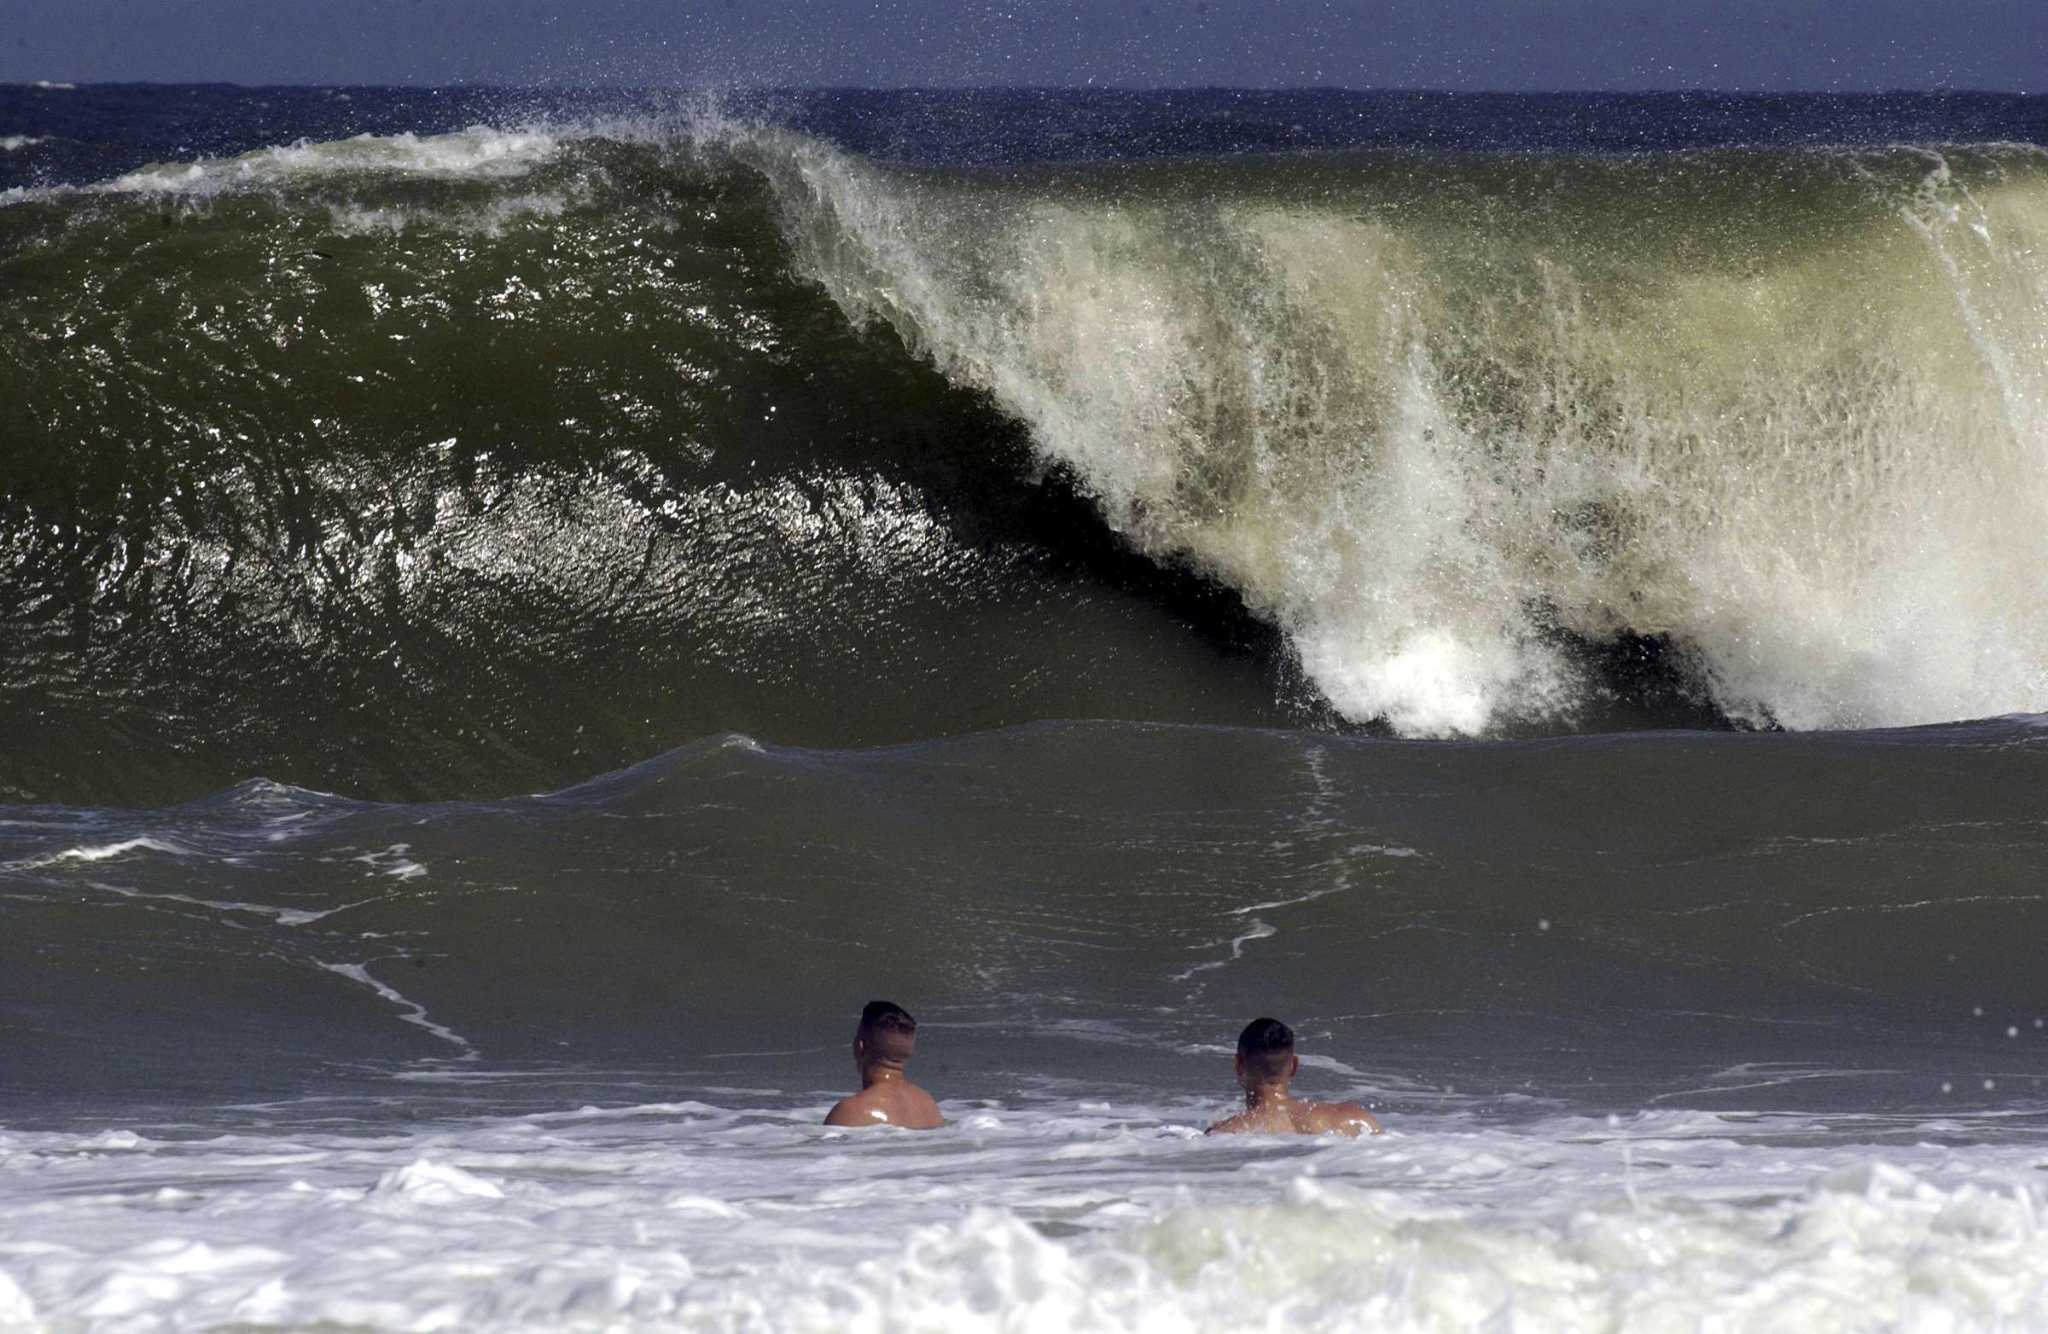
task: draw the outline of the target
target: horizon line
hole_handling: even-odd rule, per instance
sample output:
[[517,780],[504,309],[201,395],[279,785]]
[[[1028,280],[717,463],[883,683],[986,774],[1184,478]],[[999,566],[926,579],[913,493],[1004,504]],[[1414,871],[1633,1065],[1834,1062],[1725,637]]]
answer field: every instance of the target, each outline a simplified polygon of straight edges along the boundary
[[219,79],[173,80],[149,79],[0,79],[0,89],[50,92],[121,88],[226,88],[247,91],[281,90],[390,91],[427,92],[777,94],[808,93],[911,94],[957,93],[1150,95],[1196,93],[1265,94],[1332,94],[1447,97],[1836,97],[1843,98],[1956,96],[2026,98],[2048,94],[2048,90],[1949,86],[1840,89],[1811,88],[1659,87],[1621,88],[1453,88],[1427,85],[1257,84],[983,83],[979,84],[709,83],[605,83],[456,81],[348,82],[247,82]]

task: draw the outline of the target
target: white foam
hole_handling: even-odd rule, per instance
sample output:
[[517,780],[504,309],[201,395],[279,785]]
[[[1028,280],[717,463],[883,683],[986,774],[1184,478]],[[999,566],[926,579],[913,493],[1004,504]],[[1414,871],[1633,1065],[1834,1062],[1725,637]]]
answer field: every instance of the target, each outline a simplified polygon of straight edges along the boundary
[[26,1293],[4,1272],[0,1272],[0,1328],[32,1328],[36,1319],[36,1308]]
[[484,203],[463,209],[351,205],[335,205],[328,208],[330,225],[338,234],[398,234],[419,225],[458,229],[485,236],[497,236],[516,226],[553,220],[584,197],[577,191],[533,192],[496,197]]
[[171,841],[144,836],[104,844],[82,845],[63,849],[50,854],[1,865],[0,870],[25,871],[72,863],[90,864],[122,857],[134,852],[153,852],[173,856],[192,856],[192,850]]
[[551,134],[479,127],[445,135],[362,135],[344,140],[268,147],[232,158],[149,166],[90,188],[98,192],[206,196],[358,173],[369,173],[442,179],[503,179],[521,176],[555,157],[563,141]]
[[81,1140],[80,1147],[89,1150],[125,1150],[146,1149],[151,1147],[142,1137],[130,1130],[108,1130]]
[[[1673,640],[1701,686],[1731,716],[1804,728],[1909,724],[2048,708],[2048,608],[2037,588],[2048,559],[2048,334],[2048,153],[2016,147],[1974,187],[1932,155],[1921,184],[1845,223],[1831,244],[1772,260],[1671,246],[1639,260],[1562,231],[1532,238],[1465,216],[1408,217],[1380,207],[1369,186],[1316,201],[1233,195],[1227,187],[1029,188],[886,171],[811,142],[758,132],[737,141],[776,183],[802,261],[856,321],[885,321],[953,377],[990,392],[1096,495],[1110,521],[1146,551],[1194,559],[1288,629],[1311,678],[1343,713],[1421,735],[1482,734],[1509,720],[1567,714],[1583,697],[1553,627],[1600,639],[1625,631]],[[1679,232],[1695,223],[1674,215],[1644,225]]]
[[1227,957],[1195,965],[1173,976],[1175,981],[1187,981],[1203,973],[1220,969],[1244,958],[1246,946],[1256,941],[1269,938],[1277,934],[1277,929],[1254,915],[1242,933],[1225,942],[1215,942],[1196,947],[1203,950],[1214,949],[1226,944],[1229,951]]
[[468,1040],[444,1026],[430,1019],[424,1006],[407,998],[393,988],[373,977],[365,964],[319,962],[319,967],[370,988],[382,998],[401,1009],[400,1020],[423,1029],[438,1039],[462,1050],[462,1060],[475,1060],[479,1052]]
[[364,904],[371,900],[363,900],[329,909],[313,910],[288,908],[240,901],[209,900],[179,893],[140,891],[100,881],[92,881],[93,888],[131,899],[176,902],[223,912],[243,913],[271,917],[281,926],[305,925]]
[[428,875],[427,867],[409,858],[410,844],[395,844],[380,851],[356,856],[353,860],[371,868],[372,873],[404,881],[422,878]]
[[47,138],[22,135],[0,135],[0,152],[14,152],[47,142]]
[[495,1184],[453,1165],[436,1163],[423,1158],[384,1174],[379,1178],[373,1193],[404,1196],[427,1203],[446,1203],[468,1199],[503,1199],[504,1191]]
[[98,1133],[5,1132],[10,1207],[0,1211],[0,1323],[157,1329],[236,1324],[499,1330],[564,1327],[859,1330],[1616,1329],[1988,1330],[2044,1327],[2048,1306],[2040,1141],[1872,1148],[1851,1129],[1818,1136],[1803,1117],[1732,1121],[1693,1111],[1606,1121],[1564,1117],[1511,1130],[1407,1114],[1400,1135],[1358,1142],[1199,1138],[1191,1127],[1217,1109],[1102,1100],[954,1111],[954,1127],[929,1134],[828,1134],[817,1125],[824,1103],[753,1112],[692,1103],[520,1117],[215,1134],[147,1154],[84,1151]]

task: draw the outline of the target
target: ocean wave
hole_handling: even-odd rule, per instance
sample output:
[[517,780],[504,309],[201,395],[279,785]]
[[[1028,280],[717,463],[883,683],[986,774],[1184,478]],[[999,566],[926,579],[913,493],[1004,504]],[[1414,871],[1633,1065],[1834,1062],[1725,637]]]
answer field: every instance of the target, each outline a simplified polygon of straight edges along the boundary
[[94,863],[127,856],[132,853],[151,852],[171,856],[192,856],[194,851],[177,843],[155,837],[139,836],[103,844],[92,844],[69,847],[23,860],[0,864],[0,871],[20,873],[68,863]]
[[[358,793],[474,792],[483,773],[522,787],[558,786],[684,737],[741,725],[776,741],[895,740],[1051,716],[1380,725],[1417,737],[1711,721],[1805,729],[1898,725],[2040,710],[2048,700],[2048,621],[2030,592],[2048,553],[2048,474],[2042,471],[2045,155],[2027,147],[1730,152],[1619,159],[1284,156],[974,171],[889,167],[785,129],[696,114],[304,143],[132,172],[95,187],[16,191],[0,215],[0,259],[43,292],[0,331],[16,367],[63,341],[76,373],[5,385],[35,446],[0,515],[1,594],[31,628],[2,667],[34,727],[104,729],[49,694],[70,653],[129,688],[140,728],[215,784],[256,770]],[[344,757],[324,729],[256,719],[261,736],[191,735],[208,699],[247,688],[249,644],[287,667],[294,695],[350,697],[392,730]],[[592,656],[612,661],[634,703],[551,724],[524,699],[579,691]],[[15,793],[108,791],[62,774],[77,748],[52,739],[0,781]],[[389,757],[405,730],[454,742],[444,760]],[[481,645],[510,638],[514,672]]]
[[986,177],[884,169],[812,142],[758,138],[745,150],[776,183],[804,263],[854,320],[887,325],[956,379],[988,391],[1099,499],[1111,523],[1147,551],[1196,561],[1288,629],[1310,677],[1343,713],[1421,735],[1482,734],[1515,719],[1568,718],[1585,693],[1555,634],[1667,638],[1706,694],[1730,717],[1798,728],[1907,724],[2037,708],[2048,698],[2048,624],[2027,591],[2048,561],[2048,481],[2037,446],[2048,436],[2048,382],[2031,352],[2048,326],[2048,153],[2032,147],[1730,154],[1641,161],[1276,161]]
[[[0,502],[1,599],[30,631],[8,642],[0,689],[19,691],[22,743],[0,759],[0,790],[104,800],[164,800],[254,772],[365,796],[555,788],[688,737],[743,724],[777,741],[886,741],[1049,716],[1144,713],[1258,722],[1298,716],[1275,683],[1285,666],[1216,642],[1270,637],[1197,579],[1133,559],[1035,459],[1018,429],[882,340],[860,337],[785,261],[766,184],[726,156],[612,127],[600,138],[455,136],[263,154],[138,178],[114,191],[48,193],[0,214],[8,254],[54,282],[1,337],[26,350],[60,336],[145,372],[20,383],[24,429],[46,441]],[[128,722],[52,690],[54,664],[82,653],[123,685]],[[80,774],[78,738],[115,728],[173,762]],[[91,273],[165,285],[210,313],[171,319],[140,291],[88,291]],[[262,697],[289,695],[220,729],[199,698]],[[326,698],[373,725],[307,725],[302,701]],[[209,384],[207,403],[181,407],[179,384]]]

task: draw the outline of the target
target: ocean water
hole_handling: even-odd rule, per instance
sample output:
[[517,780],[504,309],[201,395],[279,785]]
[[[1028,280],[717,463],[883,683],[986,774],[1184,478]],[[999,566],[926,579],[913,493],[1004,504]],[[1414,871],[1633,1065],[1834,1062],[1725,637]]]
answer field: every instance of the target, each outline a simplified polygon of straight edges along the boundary
[[[2038,957],[2048,917],[2048,116],[2034,98],[967,92],[680,95],[354,89],[0,88],[0,1329],[2005,1330],[2048,1327],[2048,991]],[[1256,1013],[1297,1025],[1307,1094],[1366,1101],[1390,1131],[1365,1142],[1206,1141],[1230,1101],[1229,1042]],[[825,1130],[860,1003],[896,998],[924,1021],[914,1070],[952,1122],[930,1135]]]

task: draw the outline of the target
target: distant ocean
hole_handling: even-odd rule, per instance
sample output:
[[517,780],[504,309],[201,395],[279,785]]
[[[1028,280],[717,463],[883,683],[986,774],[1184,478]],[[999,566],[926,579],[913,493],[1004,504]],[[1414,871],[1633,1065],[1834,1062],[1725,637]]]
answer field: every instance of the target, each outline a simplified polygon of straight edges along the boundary
[[[0,1329],[1994,1330],[2048,1325],[2048,139],[2048,102],[2011,96],[1506,96],[1310,91],[649,93],[22,85],[0,88]],[[1356,1144],[1202,1139],[1229,1104],[1232,1036],[1267,1012],[1301,1032],[1306,1094],[1366,1101],[1392,1133]],[[861,1002],[894,998],[923,1020],[914,1074],[952,1121],[929,1135],[825,1131]]]

